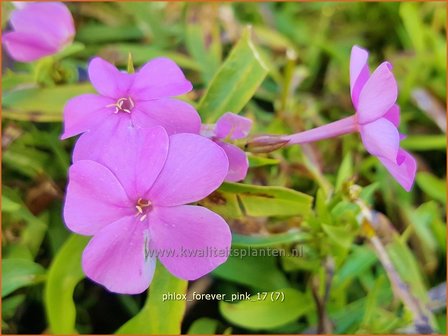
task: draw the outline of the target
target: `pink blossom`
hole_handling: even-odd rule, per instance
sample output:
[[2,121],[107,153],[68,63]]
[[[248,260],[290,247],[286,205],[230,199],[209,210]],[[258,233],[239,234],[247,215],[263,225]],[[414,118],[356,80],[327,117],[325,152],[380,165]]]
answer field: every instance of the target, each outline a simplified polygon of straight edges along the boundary
[[414,182],[416,171],[416,161],[411,155],[400,147],[400,142],[402,138],[397,129],[400,119],[400,110],[396,103],[398,91],[396,81],[391,71],[392,67],[390,63],[384,61],[371,75],[367,64],[368,52],[361,48],[354,46],[351,53],[350,68],[351,99],[357,114],[320,127],[291,135],[274,137],[264,136],[253,140],[252,146],[256,147],[275,148],[276,144],[286,145],[307,143],[359,131],[363,143],[368,152],[378,158],[390,173],[405,190],[410,191]]
[[192,89],[192,85],[185,77],[181,70],[174,62],[167,58],[156,58],[147,63],[135,74],[121,72],[111,64],[98,57],[91,61],[88,68],[89,78],[98,94],[85,94],[75,97],[68,101],[64,109],[64,132],[61,138],[63,139],[95,129],[95,132],[89,132],[90,142],[97,136],[111,137],[117,128],[130,126],[137,127],[163,126],[169,134],[182,133],[199,133],[200,127],[200,118],[196,110],[191,105],[171,97],[187,93]]
[[65,47],[72,42],[75,34],[74,22],[70,12],[66,6],[62,3],[55,2],[51,3],[38,3],[37,2],[21,6],[13,11],[11,15],[10,21],[13,31],[3,34],[3,43],[6,49],[13,59],[22,62],[31,62],[46,56],[52,55],[60,51]]
[[242,180],[246,177],[248,169],[248,161],[246,153],[238,147],[233,144],[225,142],[240,139],[247,137],[252,125],[252,121],[249,119],[232,113],[228,112],[221,116],[215,125],[202,125],[201,134],[214,140],[217,144],[223,148],[226,153],[229,160],[229,171],[226,177],[227,181],[237,182]]
[[[65,222],[69,229],[79,234],[93,236],[83,254],[82,260],[83,270],[89,278],[114,292],[132,294],[140,293],[148,287],[154,274],[156,255],[163,265],[175,276],[189,280],[194,280],[211,271],[227,259],[227,254],[221,253],[230,248],[231,234],[228,225],[220,216],[203,207],[186,204],[201,200],[221,185],[228,171],[228,162],[225,152],[211,140],[198,135],[185,133],[169,136],[162,126],[147,128],[121,128],[111,137],[90,151],[80,151],[70,169],[64,211]],[[197,252],[205,249],[222,252],[204,256]]]

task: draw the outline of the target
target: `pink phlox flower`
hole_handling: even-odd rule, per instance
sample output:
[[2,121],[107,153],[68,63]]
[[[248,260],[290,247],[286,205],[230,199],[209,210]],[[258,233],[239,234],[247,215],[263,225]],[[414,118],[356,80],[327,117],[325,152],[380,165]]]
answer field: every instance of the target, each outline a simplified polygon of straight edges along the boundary
[[229,170],[225,180],[235,182],[243,180],[246,177],[249,165],[246,153],[241,149],[233,144],[225,142],[245,138],[247,137],[252,126],[252,120],[230,112],[227,112],[220,117],[216,123],[211,125],[209,124],[203,125],[201,129],[201,134],[215,141],[218,145],[222,147],[226,153],[229,161]]
[[11,14],[10,21],[13,31],[5,33],[2,38],[5,48],[14,60],[22,62],[32,62],[46,56],[52,55],[60,51],[72,42],[75,34],[75,29],[72,16],[65,4],[57,2],[47,3],[41,2],[27,4],[16,9]]
[[[89,79],[99,94],[85,94],[75,97],[68,101],[64,109],[64,132],[61,138],[65,139],[85,132],[90,133],[91,141],[95,142],[96,137],[109,137],[113,135],[117,128],[131,126],[138,127],[144,127],[163,126],[169,134],[182,133],[199,133],[201,121],[198,112],[189,104],[173,97],[187,93],[192,89],[192,84],[185,77],[181,69],[171,60],[167,58],[156,58],[150,61],[134,74],[130,74],[119,71],[116,67],[102,59],[98,57],[91,60],[88,69]],[[94,132],[86,132],[94,129]]]
[[398,128],[400,121],[400,109],[396,103],[398,91],[396,81],[391,71],[392,67],[390,63],[384,62],[370,75],[368,64],[368,52],[361,48],[354,46],[351,53],[350,66],[350,81],[352,102],[356,110],[356,117],[359,131],[364,145],[369,153],[377,157],[396,180],[408,191],[412,188],[414,181],[417,167],[415,159],[406,151],[400,147],[400,142],[405,136],[399,134]]
[[88,151],[79,151],[70,170],[64,210],[65,223],[71,231],[84,235],[93,235],[82,256],[82,264],[85,274],[94,281],[117,293],[136,294],[148,288],[154,273],[156,257],[175,276],[189,280],[194,280],[213,270],[227,259],[231,241],[231,234],[227,223],[218,215],[204,207],[186,204],[201,200],[221,185],[228,171],[228,162],[225,152],[212,141],[199,135],[186,133],[169,136],[162,126],[147,128],[126,127],[118,129],[114,136]]
[[397,127],[400,121],[400,110],[396,103],[398,91],[396,81],[391,71],[392,67],[390,63],[384,61],[371,75],[367,64],[368,54],[364,49],[354,46],[351,53],[350,70],[351,98],[356,111],[355,115],[313,129],[287,136],[261,136],[252,140],[249,146],[261,152],[264,148],[268,151],[287,145],[307,143],[359,131],[363,143],[368,152],[377,157],[396,180],[405,190],[409,191],[414,183],[416,171],[416,161],[409,153],[400,147],[400,140],[405,137],[399,134]]

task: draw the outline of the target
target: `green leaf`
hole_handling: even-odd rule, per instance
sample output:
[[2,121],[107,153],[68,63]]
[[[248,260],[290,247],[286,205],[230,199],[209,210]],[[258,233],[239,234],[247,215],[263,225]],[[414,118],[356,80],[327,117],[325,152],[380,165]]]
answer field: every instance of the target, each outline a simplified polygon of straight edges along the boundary
[[192,335],[203,334],[216,334],[217,327],[219,322],[216,320],[209,318],[200,318],[193,322],[188,331],[188,334],[194,334]]
[[232,236],[232,247],[250,247],[257,248],[277,246],[284,244],[298,243],[304,240],[309,238],[309,235],[303,232],[296,229],[293,229],[289,231],[284,233],[263,235],[250,236],[233,233]]
[[45,269],[41,265],[34,262],[30,260],[22,259],[3,259],[2,262],[2,298],[8,295],[18,289],[24,287],[32,285],[40,282],[44,280]]
[[345,228],[344,227],[336,226],[332,226],[323,224],[322,227],[324,231],[328,236],[329,238],[339,245],[345,248],[349,248],[351,244],[354,237],[352,233]]
[[154,276],[149,289],[147,301],[141,311],[117,330],[116,334],[180,334],[181,330],[181,325],[186,305],[186,301],[182,300],[168,300],[164,299],[164,295],[171,293],[185,294],[187,289],[188,282],[178,278],[169,273],[162,264],[158,262]]
[[127,70],[127,71],[130,75],[131,74],[135,73],[134,65],[132,55],[129,51],[128,55]]
[[75,85],[67,85],[49,88],[32,88],[19,90],[4,94],[2,103],[4,110],[2,111],[3,117],[15,120],[22,120],[40,122],[62,121],[63,117],[63,110],[64,106],[69,99],[81,94],[94,92],[93,87],[89,84],[79,84]]
[[21,204],[13,200],[6,195],[2,194],[1,201],[1,207],[2,212],[14,212],[20,209],[21,208]]
[[239,183],[225,183],[220,187],[219,191],[236,194],[242,205],[246,214],[250,216],[258,217],[275,216],[294,216],[299,215],[305,218],[310,214],[313,197],[308,195],[291,189],[280,187],[271,187],[251,185]]
[[117,26],[115,27],[102,25],[94,23],[95,24],[86,24],[82,25],[80,29],[78,29],[76,36],[77,40],[87,44],[88,42],[93,44],[111,42],[142,39],[143,35],[142,31],[136,26],[131,24],[126,26]]
[[[189,52],[197,62],[200,68],[201,74],[203,78],[204,82],[208,83],[211,79],[219,67],[220,60],[220,56],[213,52],[206,45],[206,36],[204,36],[204,31],[203,27],[199,24],[188,24],[186,30],[186,46]],[[216,44],[216,39],[213,40],[214,44],[210,46],[212,47]]]
[[416,151],[440,150],[446,150],[446,135],[420,135],[418,136],[410,136],[404,139],[400,144],[404,149]]
[[421,20],[421,16],[417,4],[411,3],[401,3],[400,6],[400,15],[402,19],[407,32],[409,36],[416,51],[421,52],[425,52],[425,42],[423,25]]
[[211,81],[207,89],[198,106],[198,111],[206,122],[214,122],[224,113],[230,111],[238,114],[251,98],[268,73],[268,69],[263,62],[250,37],[251,32],[250,28],[246,28],[239,41],[232,50]]
[[249,166],[252,168],[265,166],[272,165],[277,165],[281,162],[279,160],[265,157],[257,156],[250,154],[248,154]]
[[82,253],[90,237],[72,235],[66,241],[61,249],[54,259],[48,272],[48,276],[45,289],[45,307],[51,333],[56,334],[72,334],[76,333],[75,327],[76,311],[75,304],[73,300],[73,293],[76,286],[84,277],[81,265],[81,259]]
[[336,192],[337,191],[341,190],[343,183],[347,181],[349,178],[353,176],[353,162],[351,153],[349,152],[350,153],[346,154],[344,158],[338,171],[335,188]]
[[[276,263],[276,258],[272,256],[264,256],[255,249],[233,249],[231,254],[226,262],[218,267],[213,272],[214,275],[223,279],[261,290],[275,290],[287,287],[289,287],[288,281],[283,273],[279,269]],[[255,256],[250,255],[254,250],[258,254]]]
[[230,322],[238,326],[252,330],[267,330],[280,327],[297,319],[305,314],[309,310],[314,308],[314,304],[311,299],[301,292],[295,289],[289,288],[273,292],[268,292],[263,300],[264,293],[260,293],[260,298],[257,293],[252,295],[250,300],[242,301],[234,304],[223,301],[220,302],[219,306],[221,314]]
[[219,189],[214,192],[206,198],[202,200],[197,204],[208,208],[212,210],[222,216],[226,218],[233,218],[235,219],[243,217],[243,213],[240,207],[237,194],[226,192]]
[[446,205],[446,179],[439,179],[435,176],[427,172],[421,172],[417,174],[416,181],[418,185],[426,194],[435,199]]
[[141,65],[156,57],[167,57],[171,59],[184,69],[195,70],[199,70],[200,68],[199,64],[191,58],[180,53],[161,49],[156,47],[138,44],[124,43],[118,44],[110,44],[100,50],[99,53],[106,55],[114,55],[114,59],[116,60],[115,64],[119,66],[125,66],[127,63],[127,57],[130,52],[133,57],[134,65]]

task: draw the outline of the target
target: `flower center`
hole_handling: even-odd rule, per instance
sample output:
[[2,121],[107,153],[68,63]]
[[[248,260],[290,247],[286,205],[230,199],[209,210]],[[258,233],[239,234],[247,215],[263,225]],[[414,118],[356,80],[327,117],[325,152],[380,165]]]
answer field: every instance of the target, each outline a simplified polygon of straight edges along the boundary
[[146,219],[148,212],[152,210],[152,203],[151,201],[140,198],[137,201],[135,206],[137,213],[136,212],[136,217],[140,216],[140,221],[144,221]]
[[123,112],[127,113],[131,113],[131,112],[135,105],[131,97],[121,97],[123,98],[119,98],[116,103],[107,105],[106,107],[115,107],[115,109],[114,113]]

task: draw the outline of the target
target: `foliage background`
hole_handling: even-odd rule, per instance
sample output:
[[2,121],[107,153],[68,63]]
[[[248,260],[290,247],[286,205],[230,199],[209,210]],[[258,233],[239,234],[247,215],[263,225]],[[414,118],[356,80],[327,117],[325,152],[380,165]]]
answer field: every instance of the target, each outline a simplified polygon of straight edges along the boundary
[[[202,203],[225,216],[234,231],[234,247],[265,246],[289,251],[295,247],[303,250],[303,257],[233,258],[210,275],[188,285],[191,291],[221,293],[283,291],[288,299],[281,304],[267,300],[249,304],[203,301],[188,303],[183,319],[183,302],[158,307],[160,299],[150,303],[153,308],[127,331],[142,333],[164,329],[147,329],[149,324],[173,325],[174,329],[193,333],[306,333],[329,330],[338,333],[379,333],[412,332],[412,314],[393,293],[383,266],[357,223],[358,207],[346,195],[351,182],[362,186],[361,199],[378,212],[380,225],[375,228],[402,279],[408,283],[410,291],[425,308],[436,331],[445,334],[446,228],[445,224],[446,190],[446,3],[132,3],[117,3],[69,3],[77,28],[76,43],[64,54],[32,65],[15,64],[3,53],[2,81],[2,332],[8,333],[74,332],[87,333],[114,333],[143,307],[147,295],[129,296],[112,294],[82,277],[78,257],[86,239],[70,235],[60,217],[73,140],[60,142],[62,107],[68,98],[91,90],[86,73],[87,61],[94,55],[99,55],[125,69],[129,51],[137,67],[155,56],[165,55],[178,62],[194,85],[194,91],[184,98],[197,104],[211,86],[231,102],[209,99],[212,109],[202,102],[198,107],[204,121],[211,122],[228,108],[255,120],[253,133],[289,133],[314,127],[350,115],[353,111],[350,100],[348,70],[350,49],[355,43],[371,51],[370,65],[375,66],[385,59],[391,61],[400,87],[399,98],[402,114],[401,131],[409,135],[402,145],[415,154],[419,167],[416,184],[411,193],[404,192],[374,157],[368,156],[356,135],[250,157],[251,169],[245,184],[288,187],[277,193],[271,189],[263,190],[272,197],[251,199],[244,188],[228,185]],[[151,285],[152,291],[185,290],[185,285],[169,276],[160,266],[159,283]],[[231,69],[215,79],[215,74],[240,39],[240,50]],[[2,26],[5,30],[12,4],[2,2]],[[253,43],[268,70],[258,69],[251,50]],[[243,33],[249,23],[252,27],[250,44]],[[242,201],[246,214],[239,213]]]

